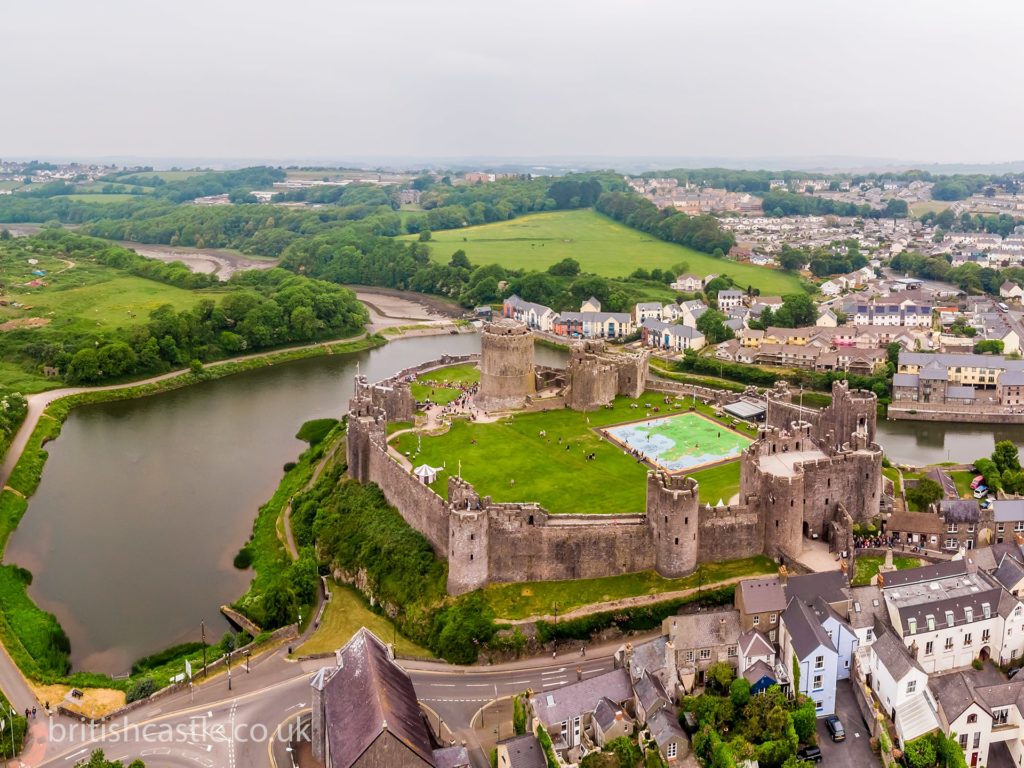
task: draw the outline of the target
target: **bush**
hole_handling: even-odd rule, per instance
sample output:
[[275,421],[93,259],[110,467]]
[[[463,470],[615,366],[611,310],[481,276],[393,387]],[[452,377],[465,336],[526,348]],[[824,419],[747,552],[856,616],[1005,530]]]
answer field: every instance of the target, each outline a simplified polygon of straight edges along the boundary
[[296,435],[296,438],[312,445],[320,444],[327,436],[339,423],[338,419],[328,418],[309,420],[303,424]]
[[247,545],[242,547],[235,557],[233,562],[235,569],[244,570],[250,568],[253,562],[253,554],[250,548]]
[[134,682],[127,692],[126,699],[128,703],[147,698],[157,691],[157,685],[154,679],[150,677],[145,677]]
[[173,646],[163,651],[142,658],[133,663],[131,670],[131,675],[138,675],[166,664],[180,657],[187,657],[201,650],[205,646],[200,642],[191,642]]

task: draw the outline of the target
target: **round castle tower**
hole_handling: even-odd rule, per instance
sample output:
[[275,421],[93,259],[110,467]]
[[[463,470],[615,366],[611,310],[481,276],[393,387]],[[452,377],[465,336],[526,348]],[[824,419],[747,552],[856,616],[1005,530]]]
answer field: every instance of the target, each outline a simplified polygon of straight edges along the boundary
[[487,412],[522,409],[529,396],[535,393],[534,344],[532,333],[524,323],[504,318],[485,325],[481,334],[481,378],[479,391],[475,398],[476,406]]

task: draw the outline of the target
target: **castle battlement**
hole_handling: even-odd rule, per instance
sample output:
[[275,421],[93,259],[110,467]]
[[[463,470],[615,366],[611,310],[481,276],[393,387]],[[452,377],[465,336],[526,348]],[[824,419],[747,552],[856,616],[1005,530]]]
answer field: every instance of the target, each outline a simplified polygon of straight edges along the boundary
[[[461,477],[449,477],[447,501],[425,485],[388,451],[387,422],[411,419],[409,382],[416,372],[444,366],[435,360],[373,386],[360,376],[349,406],[347,443],[349,474],[359,482],[377,482],[388,500],[449,564],[448,591],[455,595],[496,582],[592,578],[651,570],[670,578],[690,573],[701,564],[764,554],[794,558],[800,555],[805,539],[813,535],[829,541],[836,550],[849,548],[851,525],[877,515],[881,498],[881,448],[874,443],[876,398],[872,392],[849,392],[845,382],[834,382],[832,405],[818,412],[791,404],[789,389],[778,386],[768,395],[768,421],[741,457],[739,499],[723,499],[720,505],[701,504],[698,482],[691,477],[654,470],[648,472],[645,512],[613,515],[553,515],[536,502],[495,502]],[[573,345],[565,403],[585,408],[620,394],[644,392],[647,355],[610,353],[601,341]],[[485,346],[480,365],[492,375],[492,395],[527,400],[525,374],[536,383],[532,359],[532,336],[506,324],[490,331],[497,343]]]

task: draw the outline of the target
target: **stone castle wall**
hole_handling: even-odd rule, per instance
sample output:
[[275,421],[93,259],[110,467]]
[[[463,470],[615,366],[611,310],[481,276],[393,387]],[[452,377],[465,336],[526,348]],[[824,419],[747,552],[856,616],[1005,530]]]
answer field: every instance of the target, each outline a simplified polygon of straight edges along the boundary
[[597,339],[573,343],[567,367],[567,381],[566,402],[573,410],[586,411],[593,410],[609,403],[619,394],[634,398],[641,396],[647,385],[650,350],[631,352],[611,352],[602,341]]
[[[651,569],[672,578],[690,573],[700,564],[764,554],[791,560],[800,555],[804,538],[814,533],[845,549],[851,524],[877,514],[881,491],[881,449],[867,437],[874,430],[873,394],[860,392],[848,398],[844,384],[833,389],[837,396],[827,418],[819,414],[813,423],[800,417],[804,412],[786,408],[784,399],[770,400],[770,418],[786,423],[787,427],[767,426],[741,457],[739,502],[716,507],[700,504],[696,480],[655,470],[648,473],[646,513],[637,515],[551,515],[535,503],[496,503],[459,478],[450,478],[448,502],[433,492],[387,451],[386,434],[390,397],[382,399],[369,388],[359,390],[350,407],[348,440],[349,472],[357,480],[378,483],[386,497],[449,563],[448,591],[457,595],[496,582],[559,580],[602,577]],[[778,472],[761,467],[761,456],[813,450],[819,455]],[[854,431],[837,447],[838,425],[853,425]],[[396,391],[408,385],[393,381]]]
[[536,392],[536,383],[534,365],[534,342],[533,335],[525,324],[509,319],[502,319],[485,325],[481,332],[480,387],[474,401],[478,407],[489,412],[520,409],[525,406],[528,398]]

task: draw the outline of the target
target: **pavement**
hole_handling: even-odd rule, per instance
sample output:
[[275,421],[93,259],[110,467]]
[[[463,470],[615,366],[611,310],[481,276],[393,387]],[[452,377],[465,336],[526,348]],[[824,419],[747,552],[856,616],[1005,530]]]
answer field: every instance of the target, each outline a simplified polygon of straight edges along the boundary
[[823,718],[818,720],[817,725],[818,742],[823,756],[822,764],[831,768],[862,768],[879,764],[877,759],[870,746],[870,731],[864,722],[856,703],[851,683],[848,679],[838,682],[836,696],[836,713],[842,722],[847,734],[846,741],[836,743],[832,741]]

